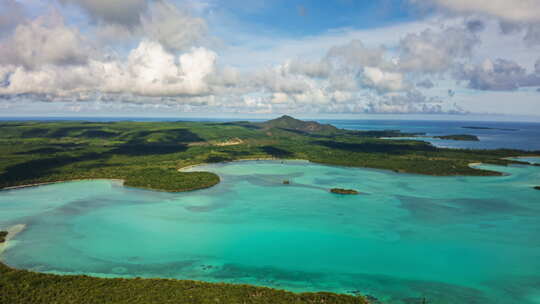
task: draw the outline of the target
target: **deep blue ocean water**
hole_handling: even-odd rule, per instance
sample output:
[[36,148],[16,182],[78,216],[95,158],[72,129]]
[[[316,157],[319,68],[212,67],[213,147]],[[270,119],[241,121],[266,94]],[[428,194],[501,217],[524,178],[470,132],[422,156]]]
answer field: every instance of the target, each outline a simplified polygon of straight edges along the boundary
[[[337,119],[318,119],[319,122],[331,124],[339,128],[354,130],[398,130],[409,133],[424,133],[428,136],[434,136],[460,134],[469,134],[479,136],[480,142],[444,140],[427,137],[423,138],[415,138],[430,142],[438,147],[484,149],[497,149],[502,148],[526,150],[540,151],[540,123],[532,122],[458,121],[434,120],[389,120],[375,119],[371,120]],[[27,120],[40,120],[44,121],[59,120],[76,120],[106,122],[111,121],[200,121],[223,122],[246,120],[257,122],[263,121],[267,119],[223,118],[148,118],[134,117],[130,118],[122,117],[16,117],[10,118],[0,117],[0,121]],[[478,127],[490,129],[471,129],[462,127]]]
[[[428,141],[439,147],[481,149],[496,149],[503,148],[540,151],[540,123],[526,122],[498,122],[476,121],[440,121],[418,120],[415,121],[403,120],[321,120],[321,122],[329,123],[340,128],[355,130],[398,130],[408,133],[426,133],[426,136],[435,136],[459,134],[469,134],[477,136],[481,140],[477,142],[471,141],[462,141],[446,140],[431,138],[421,138],[421,140]],[[475,129],[465,128],[463,127],[475,127]],[[476,129],[477,127],[490,129]]]

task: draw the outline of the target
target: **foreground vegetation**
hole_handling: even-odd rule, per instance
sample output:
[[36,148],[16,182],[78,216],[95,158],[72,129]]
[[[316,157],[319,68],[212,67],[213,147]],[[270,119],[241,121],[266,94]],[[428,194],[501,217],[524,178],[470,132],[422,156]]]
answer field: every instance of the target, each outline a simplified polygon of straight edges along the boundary
[[305,293],[297,294],[285,291],[246,285],[221,284],[184,280],[156,279],[107,279],[84,276],[65,276],[37,273],[21,270],[12,269],[0,263],[0,303],[19,304],[83,303],[88,304],[102,304],[107,303],[124,304],[145,304],[188,303],[192,304],[201,303],[259,303],[276,304],[280,303],[295,304],[306,303],[367,304],[368,302],[360,297],[327,293]]
[[437,148],[425,142],[412,140],[393,141],[379,138],[391,136],[412,136],[395,130],[383,131],[347,131],[314,122],[305,122],[285,116],[278,119],[262,123],[239,122],[223,123],[183,122],[5,122],[0,124],[0,188],[60,181],[101,178],[122,179],[129,186],[168,191],[186,191],[209,187],[219,182],[219,177],[212,173],[192,172],[178,172],[179,168],[195,164],[259,158],[302,159],[325,164],[386,169],[402,173],[411,173],[435,175],[499,175],[500,173],[470,168],[469,163],[486,163],[504,165],[518,162],[502,159],[508,157],[540,154],[513,150],[466,150]]

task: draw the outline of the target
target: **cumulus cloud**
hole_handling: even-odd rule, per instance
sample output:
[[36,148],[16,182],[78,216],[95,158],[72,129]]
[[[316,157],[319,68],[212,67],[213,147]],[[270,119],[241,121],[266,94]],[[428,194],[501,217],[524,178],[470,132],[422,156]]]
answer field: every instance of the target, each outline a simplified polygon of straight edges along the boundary
[[411,113],[434,114],[440,114],[444,113],[449,114],[462,114],[467,112],[457,104],[444,104],[442,100],[437,97],[427,97],[417,90],[411,90],[402,94],[390,94],[381,99],[370,101],[365,108],[365,112],[370,113],[379,113],[394,114]]
[[[540,1],[536,0],[521,0],[517,1],[499,0],[409,0],[413,3],[423,6],[434,6],[446,12],[459,15],[482,16],[498,20],[500,23],[500,29],[503,34],[514,34],[525,31],[524,41],[527,46],[532,47],[540,45]],[[476,20],[467,22],[467,28],[473,31],[479,31],[483,29],[483,25]]]
[[291,61],[287,63],[287,67],[288,71],[294,74],[300,74],[305,75],[310,77],[321,78],[325,78],[329,76],[332,68],[329,62],[325,60],[321,60],[317,62],[312,62],[304,60],[296,59]]
[[150,96],[193,95],[201,95],[209,92],[209,88],[205,81],[205,77],[213,72],[215,63],[217,57],[214,52],[201,48],[194,48],[191,52],[182,54],[178,59],[178,65],[176,62],[176,58],[165,50],[162,45],[155,42],[147,41],[142,41],[137,49],[132,51],[128,58],[127,66],[128,76],[128,82],[132,89],[124,88],[137,95]]
[[99,22],[107,24],[115,24],[130,27],[137,26],[140,22],[140,16],[148,7],[149,0],[123,0],[119,1],[99,0],[58,0],[65,5],[76,5],[85,11],[95,22]]
[[345,67],[358,69],[367,66],[372,66],[376,67],[381,65],[384,61],[384,54],[385,50],[382,48],[368,48],[359,40],[352,40],[350,43],[330,48],[326,56],[327,59],[332,61]]
[[540,23],[535,23],[537,24],[531,24],[527,26],[526,34],[525,35],[523,40],[527,46],[532,47],[540,45]]
[[205,36],[207,32],[207,27],[206,23],[203,19],[191,16],[187,11],[178,8],[174,5],[168,2],[160,1],[151,6],[149,12],[141,16],[142,27],[143,31],[147,37],[158,42],[169,50],[176,51],[182,51],[201,41]]
[[[79,44],[71,44],[64,50],[64,43],[56,44],[65,41],[73,42],[71,29],[59,23],[51,32],[58,35],[62,33],[69,38],[57,40],[57,43],[52,43],[40,53],[18,54],[8,53],[10,59],[9,64],[3,63],[3,72],[4,84],[0,89],[0,94],[50,94],[56,96],[65,96],[76,93],[97,91],[104,93],[129,94],[144,96],[171,96],[186,95],[191,96],[209,94],[211,89],[207,82],[206,77],[214,72],[217,55],[213,52],[204,48],[193,48],[189,51],[176,56],[169,52],[159,43],[146,40],[141,41],[138,47],[132,50],[125,61],[114,58],[92,58],[88,56],[82,56],[83,60],[75,60],[74,54],[79,54],[79,49],[73,47],[78,46],[83,49]],[[11,50],[2,45],[0,55]],[[37,25],[38,33],[43,29]],[[36,25],[29,24],[30,29]],[[17,39],[27,36],[19,35]],[[49,33],[47,28],[44,32]]]
[[401,40],[400,45],[400,51],[399,64],[400,68],[406,71],[415,71],[429,73],[436,73],[445,72],[457,61],[471,56],[473,49],[479,42],[478,37],[472,32],[464,28],[454,27],[450,27],[440,31],[426,30],[418,34],[410,34]]
[[429,79],[425,79],[421,81],[416,83],[416,86],[421,88],[430,89],[434,87],[436,85]]
[[540,1],[534,0],[520,0],[516,1],[502,0],[423,0],[410,0],[414,3],[424,5],[427,3],[458,13],[480,14],[484,14],[496,17],[513,22],[540,22]]
[[474,32],[480,32],[484,30],[485,29],[485,25],[483,21],[478,19],[474,19],[472,20],[468,20],[466,23],[466,27],[469,31]]
[[[481,90],[509,90],[540,84],[540,59],[535,69],[531,72],[514,62],[506,60],[487,61],[479,65],[473,55],[480,36],[489,32],[495,23],[491,21],[489,29],[482,17],[467,17],[449,26],[416,31],[404,36],[390,47],[370,45],[357,39],[330,47],[326,53],[317,57],[293,57],[278,64],[244,69],[223,65],[217,51],[209,50],[207,22],[203,19],[193,16],[186,10],[163,0],[131,0],[124,2],[89,0],[60,0],[63,5],[76,5],[85,11],[93,22],[89,27],[79,31],[75,24],[66,24],[58,13],[18,23],[10,36],[0,41],[0,99],[20,98],[61,101],[97,101],[101,103],[133,104],[151,108],[181,106],[182,110],[199,109],[226,109],[259,113],[307,111],[334,112],[405,113],[462,113],[459,107],[441,102],[454,96],[454,91],[432,89],[437,85],[431,79],[436,79],[439,84],[451,77],[464,82],[471,88]],[[515,30],[525,36],[525,23]],[[117,41],[129,36],[127,43],[121,45]],[[529,40],[534,41],[536,36],[531,34]],[[438,92],[444,96],[431,96]],[[106,41],[114,41],[107,46]]]
[[375,89],[380,92],[395,91],[405,90],[406,86],[404,82],[403,76],[401,73],[391,72],[385,71],[379,68],[375,67],[364,67],[364,85]]
[[60,65],[81,65],[86,63],[93,54],[93,50],[89,47],[89,43],[83,38],[79,31],[73,28],[66,27],[61,16],[57,14],[53,14],[48,16],[38,18],[30,22],[18,25],[14,33],[10,38],[0,42],[0,65],[11,65],[22,66],[28,69],[33,69],[40,68],[47,64]]
[[536,86],[540,86],[540,73],[536,72],[528,75],[526,69],[512,61],[502,59],[498,59],[494,61],[487,59],[480,65],[466,65],[462,67],[459,77],[463,80],[468,81],[469,88],[480,90],[492,90],[496,91],[515,90],[521,87]]

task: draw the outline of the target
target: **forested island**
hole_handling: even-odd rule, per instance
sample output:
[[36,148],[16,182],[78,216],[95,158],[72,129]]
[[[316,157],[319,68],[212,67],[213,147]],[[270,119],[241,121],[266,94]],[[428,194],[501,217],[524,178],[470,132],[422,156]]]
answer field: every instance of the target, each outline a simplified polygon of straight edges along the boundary
[[336,194],[355,195],[360,193],[359,192],[355,190],[351,189],[350,189],[333,188],[329,191]]
[[479,141],[479,139],[478,137],[474,135],[464,134],[459,134],[455,135],[451,135],[439,136],[434,136],[434,138],[442,139],[447,140],[452,140],[471,141]]
[[202,122],[53,122],[2,122],[0,128],[0,188],[5,188],[53,182],[86,179],[122,179],[126,186],[165,191],[187,191],[209,187],[219,182],[219,176],[208,172],[183,172],[177,170],[190,165],[250,159],[303,159],[318,163],[392,170],[396,172],[435,175],[441,176],[456,175],[480,176],[485,175],[501,175],[497,172],[470,168],[469,163],[485,163],[503,165],[520,162],[503,158],[507,157],[536,155],[540,153],[514,150],[477,150],[437,148],[430,144],[419,140],[388,140],[381,137],[411,135],[394,130],[386,131],[354,131],[339,129],[333,126],[298,120],[289,116],[279,118],[260,123],[243,121],[222,123]]
[[462,128],[468,129],[481,130],[492,130],[509,131],[519,131],[518,129],[506,128],[495,128],[489,127],[471,126],[463,126]]

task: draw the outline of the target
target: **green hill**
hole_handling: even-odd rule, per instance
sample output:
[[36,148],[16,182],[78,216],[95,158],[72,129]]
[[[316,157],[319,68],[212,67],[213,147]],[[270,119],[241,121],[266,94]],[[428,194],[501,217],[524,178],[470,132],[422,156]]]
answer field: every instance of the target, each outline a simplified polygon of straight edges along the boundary
[[263,128],[267,129],[274,128],[278,128],[288,130],[298,131],[306,133],[334,133],[339,131],[339,129],[331,125],[327,124],[321,124],[317,122],[313,121],[305,121],[299,120],[287,115],[280,116],[281,117],[261,123],[260,124]]

